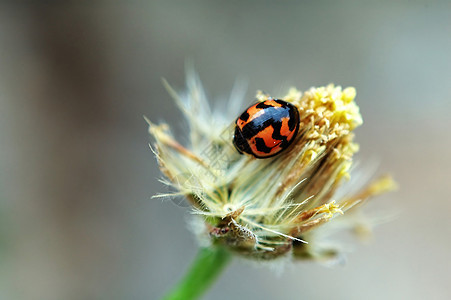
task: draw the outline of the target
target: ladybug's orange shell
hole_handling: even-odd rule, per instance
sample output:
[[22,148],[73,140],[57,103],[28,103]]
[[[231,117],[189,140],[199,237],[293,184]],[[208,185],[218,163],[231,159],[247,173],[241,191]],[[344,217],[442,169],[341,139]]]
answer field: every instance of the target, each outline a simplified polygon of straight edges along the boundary
[[278,99],[273,99],[257,103],[249,107],[240,115],[236,121],[236,127],[233,142],[237,150],[241,153],[247,153],[252,155],[257,158],[267,158],[278,154],[284,150],[292,143],[296,136],[299,128],[299,112],[295,106],[285,101]]

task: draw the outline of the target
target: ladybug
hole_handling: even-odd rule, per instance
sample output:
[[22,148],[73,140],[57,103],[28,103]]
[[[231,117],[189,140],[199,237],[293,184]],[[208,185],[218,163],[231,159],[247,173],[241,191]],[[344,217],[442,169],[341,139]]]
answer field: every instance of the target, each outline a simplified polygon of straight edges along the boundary
[[277,155],[288,147],[294,140],[298,132],[300,120],[298,109],[292,104],[280,99],[270,99],[253,105],[248,108],[240,115],[236,121],[236,126],[233,141],[234,146],[241,154],[246,153],[252,155],[257,158],[268,158]]

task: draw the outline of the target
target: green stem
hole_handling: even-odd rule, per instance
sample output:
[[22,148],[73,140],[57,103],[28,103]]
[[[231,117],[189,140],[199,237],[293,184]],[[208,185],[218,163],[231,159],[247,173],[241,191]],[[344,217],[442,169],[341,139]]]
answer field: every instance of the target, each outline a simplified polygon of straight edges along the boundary
[[229,252],[221,247],[213,247],[209,248],[201,248],[198,253],[189,270],[181,280],[162,300],[176,300],[181,299],[185,300],[196,299],[202,295],[214,281],[216,278],[227,264],[231,256]]

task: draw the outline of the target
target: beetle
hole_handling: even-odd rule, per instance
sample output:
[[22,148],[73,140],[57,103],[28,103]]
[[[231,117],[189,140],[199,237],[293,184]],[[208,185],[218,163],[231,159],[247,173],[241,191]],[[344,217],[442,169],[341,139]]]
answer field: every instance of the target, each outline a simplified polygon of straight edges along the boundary
[[235,123],[235,131],[233,139],[233,144],[240,154],[246,153],[252,155],[257,158],[268,158],[277,155],[286,149],[294,140],[299,130],[300,117],[298,109],[292,104],[280,99],[270,99],[265,101],[256,103],[247,108],[237,119]]

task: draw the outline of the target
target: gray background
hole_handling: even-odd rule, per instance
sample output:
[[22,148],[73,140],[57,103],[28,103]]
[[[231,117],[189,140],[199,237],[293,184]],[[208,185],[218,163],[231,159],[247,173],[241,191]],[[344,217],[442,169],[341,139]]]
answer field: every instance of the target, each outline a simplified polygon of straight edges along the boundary
[[391,172],[400,184],[400,190],[371,203],[369,210],[398,217],[376,228],[373,238],[366,244],[350,243],[354,249],[343,266],[329,268],[313,263],[295,263],[278,276],[272,269],[235,260],[207,295],[208,299],[451,299],[450,275],[451,229],[450,173],[451,47],[451,5],[445,1],[382,1],[371,4],[346,1],[284,2],[248,1],[153,1],[87,2],[81,4],[0,5],[0,299],[157,299],[179,278],[195,254],[197,245],[186,225],[187,210],[167,201],[150,200],[150,196],[165,189],[157,180],[160,172],[148,147],[147,128],[142,116],[180,126],[180,115],[162,86],[162,76],[181,89],[184,84],[184,62],[189,58],[194,64],[213,100],[228,95],[236,78],[244,78],[249,82],[248,97],[250,103],[257,88],[279,96],[292,84],[301,89],[332,83],[356,87],[364,123],[357,131],[361,160],[380,159],[380,172]]

